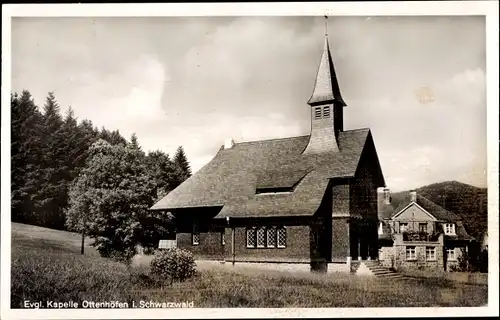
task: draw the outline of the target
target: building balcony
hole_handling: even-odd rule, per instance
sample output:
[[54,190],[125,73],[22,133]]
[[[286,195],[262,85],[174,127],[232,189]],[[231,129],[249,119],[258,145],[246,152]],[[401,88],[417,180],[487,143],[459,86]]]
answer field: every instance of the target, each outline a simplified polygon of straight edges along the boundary
[[440,233],[433,233],[431,234],[415,232],[404,232],[402,233],[393,233],[391,237],[395,245],[406,245],[409,243],[421,244],[426,243],[439,243],[444,244],[444,235]]
[[403,241],[408,242],[435,242],[439,241],[440,234],[438,233],[433,233],[431,234],[423,232],[404,232],[402,233],[403,237]]

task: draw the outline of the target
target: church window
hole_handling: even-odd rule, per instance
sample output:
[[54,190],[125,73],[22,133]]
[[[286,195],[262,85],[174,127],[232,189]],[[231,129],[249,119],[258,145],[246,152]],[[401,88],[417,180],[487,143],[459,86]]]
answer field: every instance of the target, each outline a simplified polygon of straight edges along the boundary
[[199,245],[200,237],[200,235],[198,229],[196,225],[193,226],[192,241],[192,245]]
[[255,228],[247,228],[247,246],[248,248],[252,248],[255,247],[256,243],[256,232]]
[[274,227],[251,227],[246,228],[246,248],[286,248],[286,231],[285,227]]
[[257,247],[262,248],[264,248],[266,244],[265,228],[261,227],[257,229]]
[[285,248],[286,246],[286,228],[284,227],[279,227],[277,230],[277,236],[278,248]]
[[276,229],[272,227],[271,228],[267,228],[267,247],[272,248],[274,248],[276,245]]

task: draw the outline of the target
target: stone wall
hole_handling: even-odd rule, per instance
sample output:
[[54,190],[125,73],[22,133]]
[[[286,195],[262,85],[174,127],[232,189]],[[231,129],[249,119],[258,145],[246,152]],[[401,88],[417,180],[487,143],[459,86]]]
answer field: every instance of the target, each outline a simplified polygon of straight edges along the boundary
[[[411,243],[403,245],[385,246],[380,248],[379,253],[379,260],[382,265],[386,267],[393,267],[397,270],[406,269],[406,270],[417,269],[422,269],[433,268],[444,269],[444,250],[443,246],[432,243]],[[416,258],[411,260],[406,258],[406,250],[408,246],[415,247],[416,254]],[[435,251],[435,259],[430,260],[426,259],[426,247],[433,247]]]

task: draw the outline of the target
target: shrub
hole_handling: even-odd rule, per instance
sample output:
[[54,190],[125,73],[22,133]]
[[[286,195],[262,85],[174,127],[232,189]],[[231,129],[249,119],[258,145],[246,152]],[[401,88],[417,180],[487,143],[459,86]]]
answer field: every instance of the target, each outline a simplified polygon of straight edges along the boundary
[[454,271],[460,272],[475,271],[475,267],[474,266],[476,263],[474,256],[470,255],[464,248],[460,248],[460,253],[461,253],[457,260],[457,262],[458,262]]
[[186,250],[176,248],[174,249],[170,249],[158,250],[155,254],[150,264],[150,271],[153,276],[170,280],[171,281],[183,281],[190,278],[196,274],[196,265],[192,253]]
[[484,272],[487,273],[488,271],[488,250],[486,249],[480,253],[478,258],[477,267],[480,272]]

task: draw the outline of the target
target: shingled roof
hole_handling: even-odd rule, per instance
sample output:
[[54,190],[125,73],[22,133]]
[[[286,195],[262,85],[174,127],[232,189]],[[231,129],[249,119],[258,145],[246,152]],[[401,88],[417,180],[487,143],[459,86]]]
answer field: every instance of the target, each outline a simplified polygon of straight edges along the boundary
[[[328,152],[316,154],[302,154],[309,140],[309,136],[237,143],[230,149],[221,148],[214,158],[197,172],[153,206],[150,210],[172,210],[184,208],[209,207],[223,207],[216,217],[255,217],[311,215],[315,213],[323,198],[329,179],[354,176],[364,147],[368,139],[372,142],[369,128],[340,132],[339,137],[340,152]],[[282,187],[293,187],[289,192],[275,193],[257,193],[257,188],[279,188]]]
[[[441,206],[422,196],[417,194],[417,199],[416,203],[432,215],[439,221],[446,222],[451,222],[455,223],[455,235],[446,235],[444,239],[455,240],[475,240],[467,232],[459,216],[447,210]],[[404,199],[391,213],[387,210],[383,212],[379,212],[379,219],[390,219],[400,212],[411,203],[409,192],[404,192]],[[379,239],[391,238],[389,237],[390,231],[388,225],[383,222],[383,234],[379,235]]]
[[[417,199],[416,203],[428,212],[438,220],[448,222],[454,222],[460,219],[458,216],[435,203],[426,198],[422,196],[417,194]],[[391,218],[397,214],[407,206],[411,203],[410,198],[405,196],[405,200],[400,203],[394,211]]]
[[308,101],[310,105],[321,103],[337,101],[341,106],[346,106],[346,104],[342,98],[338,82],[328,43],[328,37],[325,36],[323,53],[320,62],[312,95]]

